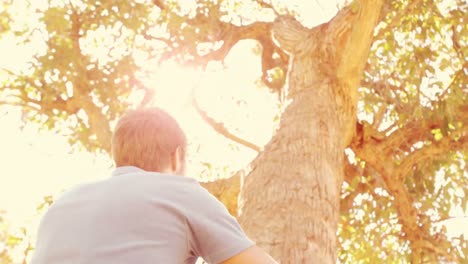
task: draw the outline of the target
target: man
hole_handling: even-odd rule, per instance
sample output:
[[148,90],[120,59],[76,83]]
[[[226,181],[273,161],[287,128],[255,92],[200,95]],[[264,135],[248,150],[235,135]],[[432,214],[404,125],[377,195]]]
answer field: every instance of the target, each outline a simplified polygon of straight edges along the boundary
[[115,129],[112,140],[112,155],[117,167],[109,179],[102,181],[83,185],[66,193],[52,205],[43,218],[39,228],[36,248],[31,264],[112,264],[195,263],[199,256],[209,263],[244,264],[276,263],[272,258],[253,243],[244,233],[234,218],[230,216],[225,207],[204,189],[194,179],[183,177],[185,170],[186,137],[175,120],[165,112],[159,109],[152,108],[130,111],[120,119]]

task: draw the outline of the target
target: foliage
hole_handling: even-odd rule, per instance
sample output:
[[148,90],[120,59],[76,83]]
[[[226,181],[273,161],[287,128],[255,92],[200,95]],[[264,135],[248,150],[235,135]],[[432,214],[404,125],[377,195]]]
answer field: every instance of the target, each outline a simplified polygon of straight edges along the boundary
[[2,216],[6,212],[1,212],[0,217],[0,264],[13,264],[15,259],[18,259],[17,255],[15,255],[15,252],[21,252],[22,263],[27,263],[28,254],[31,252],[32,248],[27,232],[27,228],[22,228],[17,232],[13,232],[9,226],[6,221]]
[[89,3],[80,1],[71,1],[67,3],[49,1],[48,6],[38,7],[35,11],[26,5],[20,12],[27,12],[31,18],[28,24],[13,24],[15,34],[19,35],[18,45],[28,45],[39,50],[33,59],[17,73],[3,68],[10,76],[2,86],[8,99],[5,103],[20,105],[24,108],[24,120],[41,123],[46,129],[57,130],[68,135],[71,143],[79,142],[87,149],[91,151],[98,149],[108,150],[108,146],[103,139],[110,134],[109,123],[131,105],[125,100],[134,88],[139,88],[135,76],[136,66],[132,48],[136,43],[136,36],[146,30],[151,20],[151,11],[145,3],[127,2],[116,5],[108,1],[93,1]]
[[12,263],[12,259],[10,254],[9,251],[10,243],[8,243],[9,239],[10,236],[8,232],[8,228],[2,216],[0,219],[0,242],[1,240],[0,249],[0,263],[3,264],[8,264]]
[[[468,79],[468,23],[466,16],[468,5],[461,0],[448,1],[442,0],[387,0],[384,8],[361,84],[356,137],[347,151],[349,162],[343,187],[339,233],[340,250],[339,261],[346,263],[377,263],[461,261],[467,258],[467,242],[462,238],[449,238],[443,223],[452,217],[456,210],[467,210],[468,192]],[[15,32],[19,43],[29,44],[37,31],[43,39],[35,57],[19,73],[5,69],[9,77],[0,85],[4,103],[22,106],[25,120],[42,123],[46,129],[58,130],[69,135],[71,143],[80,143],[90,151],[109,150],[110,124],[126,109],[132,106],[127,97],[139,87],[138,77],[144,70],[136,54],[142,54],[145,59],[175,59],[181,63],[204,66],[212,60],[222,60],[233,46],[243,39],[253,39],[259,42],[264,84],[277,91],[284,85],[289,56],[278,47],[267,33],[274,15],[300,12],[283,3],[272,5],[263,1],[225,1],[203,0],[183,5],[176,1],[92,1],[80,0],[59,4],[54,1],[37,10],[27,9],[33,20],[19,28],[13,22],[6,28]],[[0,18],[0,26],[9,25]]]
[[11,19],[9,14],[8,11],[7,12],[9,6],[11,5],[11,1],[4,1],[4,2],[0,7],[0,37],[3,32],[7,32],[10,30],[10,26],[9,26]]
[[[451,259],[466,249],[467,243],[462,240],[457,249],[452,248],[443,226],[439,223],[451,218],[454,210],[466,210],[468,205],[467,156],[467,146],[466,141],[468,117],[466,113],[468,102],[467,80],[466,75],[468,68],[466,61],[468,39],[466,21],[466,13],[468,6],[460,1],[447,6],[448,1],[421,1],[417,7],[394,1],[389,4],[394,11],[388,13],[384,21],[391,25],[395,16],[403,14],[390,30],[381,30],[377,35],[369,59],[369,63],[362,84],[360,118],[369,135],[351,147],[364,168],[361,175],[344,192],[345,196],[358,191],[353,206],[342,217],[341,235],[352,237],[348,227],[362,226],[363,233],[347,241],[342,240],[342,244],[369,242],[348,254],[347,247],[342,247],[341,257],[342,261],[353,262],[362,257],[397,261],[406,260],[411,248],[408,244],[408,226],[402,225],[401,217],[415,217],[414,231],[419,233],[417,240],[431,241],[428,245],[420,246],[424,256],[421,261],[437,262],[444,258]],[[384,155],[379,159],[373,159],[395,169],[386,171],[370,164],[372,159],[366,158],[361,149],[370,147],[374,149],[372,155]],[[386,177],[403,189],[411,204],[406,206],[404,201],[387,183]],[[417,210],[405,215],[403,207],[413,207]],[[392,137],[398,138],[398,142],[393,142]],[[359,144],[369,144],[361,148]]]
[[[31,230],[28,230],[28,228],[23,226],[17,229],[13,229],[6,220],[3,216],[6,215],[6,212],[0,210],[0,264],[9,264],[20,263],[25,264],[29,261],[31,254],[34,249],[33,244],[34,239],[31,236]],[[36,213],[40,214],[44,212],[51,206],[55,198],[49,195],[44,197],[42,202],[38,205]]]

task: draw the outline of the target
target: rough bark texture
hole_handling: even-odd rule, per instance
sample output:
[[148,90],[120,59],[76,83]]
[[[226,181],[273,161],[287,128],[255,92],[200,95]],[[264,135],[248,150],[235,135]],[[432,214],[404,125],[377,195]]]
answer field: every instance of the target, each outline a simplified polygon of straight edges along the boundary
[[279,46],[291,55],[289,71],[288,96],[291,102],[282,116],[279,130],[251,165],[252,171],[245,179],[241,189],[239,204],[239,221],[249,235],[275,258],[282,263],[334,263],[336,259],[336,232],[339,213],[340,189],[343,178],[343,150],[350,142],[354,134],[358,85],[372,40],[372,33],[378,17],[382,1],[362,1],[355,3],[344,9],[330,22],[312,29],[306,29],[290,17],[279,17],[272,27],[273,35]]
[[[256,161],[252,172],[247,178],[241,191],[240,222],[250,236],[254,238],[258,244],[267,250],[277,259],[284,263],[333,263],[335,259],[335,242],[339,205],[339,189],[342,177],[342,142],[336,112],[326,104],[334,99],[326,83],[317,85],[315,93],[308,93],[306,89],[299,93],[284,115],[281,127],[275,137]],[[322,100],[317,100],[317,94],[322,98]]]

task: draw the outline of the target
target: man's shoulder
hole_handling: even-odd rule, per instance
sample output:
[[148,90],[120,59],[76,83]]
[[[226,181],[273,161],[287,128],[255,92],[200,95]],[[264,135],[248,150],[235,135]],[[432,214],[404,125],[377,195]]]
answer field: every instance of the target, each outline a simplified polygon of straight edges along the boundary
[[184,176],[160,173],[140,171],[141,172],[130,173],[122,175],[115,175],[111,176],[102,188],[105,188],[112,192],[115,192],[121,190],[126,193],[133,193],[140,197],[147,197],[144,199],[169,200],[175,202],[192,203],[201,195],[203,195],[204,189],[196,179]]
[[187,189],[196,188],[202,188],[198,182],[198,181],[193,178],[188,177],[184,176],[160,173],[152,172],[136,172],[123,175],[113,176],[109,179],[110,182],[114,182],[117,184],[124,184],[128,186],[128,187],[133,186],[136,188],[145,188],[152,187],[160,189],[161,188],[189,188]]
[[86,197],[85,194],[90,192],[103,182],[103,180],[99,180],[99,181],[86,182],[84,183],[78,184],[66,190],[61,194],[58,197],[54,203],[56,203],[62,201],[66,201],[71,199],[75,199],[78,197]]
[[186,208],[206,203],[207,199],[210,200],[210,194],[193,178],[182,176],[148,172],[140,172],[136,173],[121,175],[114,175],[106,179],[97,181],[80,184],[66,191],[54,202],[58,205],[62,204],[64,205],[75,202],[98,201],[102,202],[105,197],[118,197],[118,200],[122,202],[138,200],[141,201],[166,201],[172,204]]

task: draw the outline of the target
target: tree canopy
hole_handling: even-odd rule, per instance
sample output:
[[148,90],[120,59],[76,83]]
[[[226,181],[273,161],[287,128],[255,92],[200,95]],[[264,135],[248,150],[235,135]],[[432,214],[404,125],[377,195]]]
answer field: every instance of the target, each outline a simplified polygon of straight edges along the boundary
[[[347,163],[341,198],[341,214],[339,230],[339,261],[346,263],[387,263],[417,261],[434,263],[443,260],[458,262],[468,259],[468,245],[465,237],[450,237],[444,225],[460,211],[466,214],[468,197],[468,31],[468,4],[461,0],[386,0],[374,36],[364,75],[360,78],[358,120],[355,136],[345,152]],[[194,67],[204,67],[212,61],[222,61],[236,44],[244,40],[255,40],[258,44],[258,54],[262,62],[262,85],[280,94],[286,83],[290,54],[278,46],[271,33],[275,17],[292,17],[303,23],[308,14],[283,1],[244,0],[228,1],[207,0],[187,1],[156,0],[152,1],[92,1],[82,0],[56,1],[48,0],[41,4],[25,3],[20,10],[12,0],[0,4],[0,38],[13,38],[18,44],[37,48],[33,57],[22,69],[1,68],[0,103],[22,107],[25,122],[41,123],[44,128],[66,134],[72,144],[77,144],[91,151],[109,152],[112,123],[127,109],[140,106],[132,104],[128,97],[136,90],[145,90],[147,97],[141,104],[145,105],[153,95],[150,89],[141,84],[138,77],[144,73],[146,60],[173,61]],[[360,1],[355,1],[350,6],[359,10]]]

